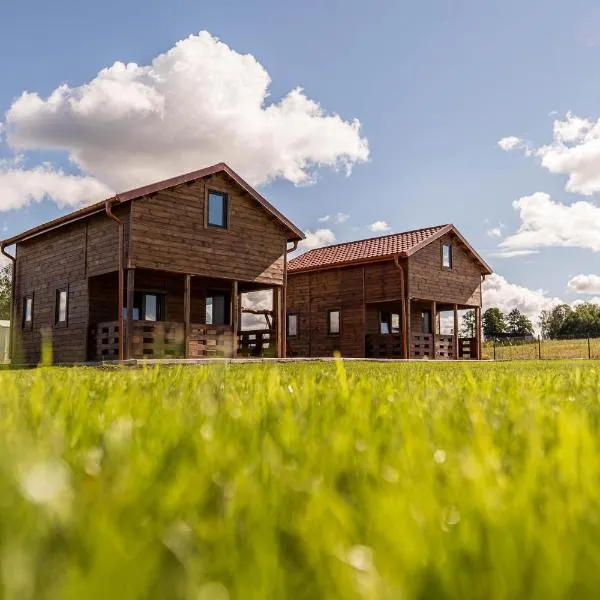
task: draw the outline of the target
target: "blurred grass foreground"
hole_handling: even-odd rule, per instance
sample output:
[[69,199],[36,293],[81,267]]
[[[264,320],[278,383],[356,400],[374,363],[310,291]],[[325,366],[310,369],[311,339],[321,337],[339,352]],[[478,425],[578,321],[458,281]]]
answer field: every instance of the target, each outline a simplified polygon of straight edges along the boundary
[[597,598],[600,594],[600,362],[581,363],[459,364],[336,364],[224,365],[104,371],[82,368],[0,372],[0,597],[4,599],[175,599],[210,600],[247,599],[514,599]]

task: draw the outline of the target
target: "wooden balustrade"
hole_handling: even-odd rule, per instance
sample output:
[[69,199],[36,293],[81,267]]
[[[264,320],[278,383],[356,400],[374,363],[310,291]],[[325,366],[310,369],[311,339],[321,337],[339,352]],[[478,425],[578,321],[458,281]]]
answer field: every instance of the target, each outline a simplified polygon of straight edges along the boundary
[[91,345],[92,353],[97,361],[110,360],[119,360],[119,329],[118,322],[102,322],[91,328]]
[[402,334],[367,334],[365,337],[365,349],[367,358],[403,358],[402,338]]
[[436,358],[444,360],[454,359],[454,335],[445,335],[435,334],[435,342]]
[[226,325],[220,326],[196,324],[191,324],[188,340],[188,358],[195,358],[216,357],[225,358],[230,358],[233,354],[233,331],[231,327]]
[[276,356],[276,332],[273,330],[265,329],[263,330],[250,330],[238,332],[238,350],[241,356],[261,356],[265,355]]
[[459,338],[459,359],[477,359],[477,342],[476,338]]
[[184,328],[183,323],[168,322],[132,321],[132,331],[131,358],[175,358],[184,356]]

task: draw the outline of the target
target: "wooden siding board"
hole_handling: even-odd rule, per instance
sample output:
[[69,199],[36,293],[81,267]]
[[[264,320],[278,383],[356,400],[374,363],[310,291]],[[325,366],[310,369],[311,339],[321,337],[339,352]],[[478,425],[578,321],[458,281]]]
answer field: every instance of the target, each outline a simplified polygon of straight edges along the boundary
[[[133,266],[167,270],[211,277],[219,277],[232,280],[251,281],[274,285],[282,285],[284,276],[284,259],[283,252],[286,236],[281,226],[257,204],[247,193],[222,174],[208,180],[200,180],[188,186],[161,192],[152,197],[132,201],[131,243],[131,262]],[[205,198],[207,188],[225,191],[229,199],[229,226],[227,230],[205,227]]]
[[[471,254],[449,234],[444,236],[421,249],[409,258],[409,277],[410,297],[419,299],[436,300],[443,303],[456,304],[464,306],[480,306],[481,271],[479,265],[473,261]],[[447,241],[452,242],[452,270],[443,270],[441,264],[441,245]]]

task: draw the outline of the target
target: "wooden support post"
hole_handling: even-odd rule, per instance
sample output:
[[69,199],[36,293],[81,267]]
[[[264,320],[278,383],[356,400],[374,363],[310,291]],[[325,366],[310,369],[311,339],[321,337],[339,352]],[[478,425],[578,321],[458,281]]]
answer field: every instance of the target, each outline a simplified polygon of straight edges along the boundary
[[184,357],[189,359],[189,347],[190,325],[191,301],[191,275],[186,273],[184,280]]
[[406,358],[408,359],[413,358],[412,353],[411,325],[411,301],[409,297],[406,301],[407,310],[406,308],[406,326],[407,348],[407,354]]
[[283,314],[283,287],[278,287],[278,302],[277,306],[278,320],[278,329],[277,333],[278,345],[278,358],[284,358],[283,350],[284,348],[284,340],[286,333],[286,320]]
[[134,300],[135,278],[135,269],[131,268],[127,270],[126,308],[126,315],[125,338],[126,343],[125,358],[128,359],[132,358],[133,346],[133,308]]
[[232,357],[235,358],[238,352],[238,343],[239,345],[238,337],[239,325],[240,305],[238,291],[238,283],[235,279],[232,284],[232,326],[233,340]]
[[432,359],[437,359],[436,336],[437,322],[437,308],[436,301],[432,301],[431,306],[431,323],[430,323],[432,335],[432,355],[429,357]]
[[459,328],[458,311],[458,307],[455,303],[453,308],[454,324],[454,331],[453,329],[454,336],[453,343],[454,359],[457,360],[459,359]]
[[481,347],[481,307],[476,307],[475,311],[476,321],[476,352],[477,360],[481,360],[482,356]]

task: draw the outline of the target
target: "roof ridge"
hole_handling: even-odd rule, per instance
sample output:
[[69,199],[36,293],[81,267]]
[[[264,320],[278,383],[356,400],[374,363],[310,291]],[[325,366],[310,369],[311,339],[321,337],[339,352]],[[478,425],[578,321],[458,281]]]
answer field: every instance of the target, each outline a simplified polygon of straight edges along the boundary
[[292,261],[311,253],[322,250],[357,243],[367,242],[373,240],[377,240],[400,235],[406,235],[432,229],[439,230],[452,224],[446,224],[417,228],[412,230],[404,231],[366,238],[356,240],[352,240],[318,247],[319,248],[313,248],[293,258]]

